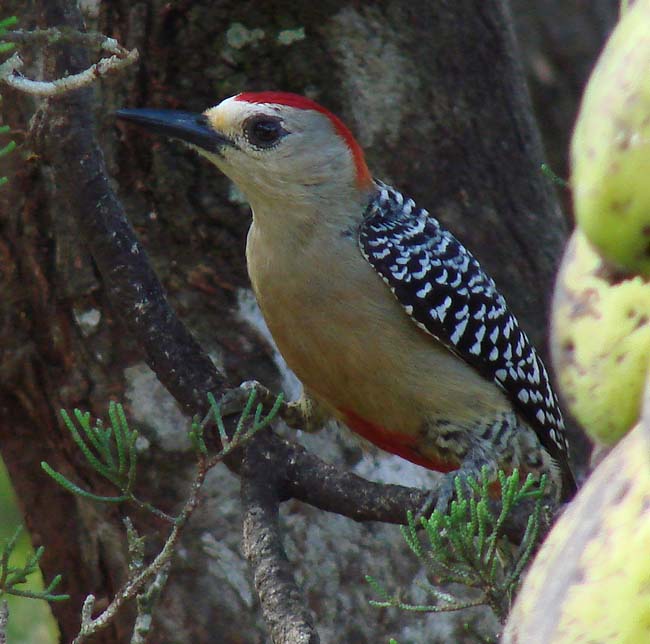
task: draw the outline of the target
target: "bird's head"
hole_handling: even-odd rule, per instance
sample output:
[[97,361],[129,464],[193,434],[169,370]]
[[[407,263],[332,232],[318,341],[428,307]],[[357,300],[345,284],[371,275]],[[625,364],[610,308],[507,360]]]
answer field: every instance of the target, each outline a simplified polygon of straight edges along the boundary
[[184,141],[209,159],[241,189],[255,210],[257,204],[271,201],[298,204],[305,200],[322,200],[332,196],[340,199],[344,193],[366,194],[372,190],[373,183],[360,147],[349,130],[339,118],[313,101],[299,95],[282,92],[240,93],[199,114],[169,110],[129,109],[117,111],[118,118],[133,122],[155,132]]

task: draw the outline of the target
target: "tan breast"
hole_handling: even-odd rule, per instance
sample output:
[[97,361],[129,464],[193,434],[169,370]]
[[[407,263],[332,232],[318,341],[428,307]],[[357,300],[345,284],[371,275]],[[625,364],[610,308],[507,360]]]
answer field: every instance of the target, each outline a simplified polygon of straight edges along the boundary
[[283,253],[271,252],[277,246],[254,224],[249,232],[247,248],[248,268],[255,293],[270,330],[287,363],[306,387],[334,410],[351,412],[390,431],[415,435],[426,420],[450,418],[459,421],[466,417],[469,426],[479,415],[488,418],[511,406],[503,394],[412,322],[389,289],[361,254],[355,236],[332,235],[332,230],[326,231],[327,239],[323,240],[316,235],[298,240],[282,239]]

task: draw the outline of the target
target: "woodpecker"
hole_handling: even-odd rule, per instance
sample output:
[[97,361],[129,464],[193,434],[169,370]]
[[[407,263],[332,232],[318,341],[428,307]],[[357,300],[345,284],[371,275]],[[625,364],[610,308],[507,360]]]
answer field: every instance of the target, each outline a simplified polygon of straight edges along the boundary
[[246,247],[248,271],[261,311],[280,351],[305,388],[299,405],[313,418],[334,417],[377,446],[427,468],[449,474],[440,498],[444,506],[453,494],[453,475],[477,477],[484,466],[494,481],[498,468],[548,476],[553,497],[567,499],[575,490],[561,410],[542,361],[496,287],[474,256],[428,212],[393,188],[372,178],[360,146],[340,118],[309,98],[285,92],[240,93],[199,114],[169,110],[127,109],[116,112],[118,117],[189,144],[238,185],[251,206],[253,216]]

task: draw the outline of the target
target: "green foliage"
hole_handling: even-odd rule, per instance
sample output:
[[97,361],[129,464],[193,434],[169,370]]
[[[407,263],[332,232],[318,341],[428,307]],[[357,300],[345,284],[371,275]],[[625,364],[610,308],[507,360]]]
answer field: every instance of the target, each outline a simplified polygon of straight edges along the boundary
[[[8,594],[4,594],[8,605],[9,617],[6,633],[8,642],[19,642],[23,644],[53,644],[60,640],[57,626],[47,602],[34,602],[31,598]],[[16,502],[16,498],[4,464],[0,457],[0,554],[4,543],[12,538],[22,518]],[[11,564],[28,560],[34,553],[27,530],[23,530],[16,541],[9,560]],[[27,577],[27,582],[19,590],[42,591],[45,587],[40,570]],[[0,612],[4,601],[0,598]]]
[[203,438],[205,428],[212,423],[216,424],[222,447],[220,454],[222,458],[248,440],[256,433],[270,424],[276,416],[282,404],[284,397],[282,393],[278,395],[269,413],[264,418],[263,413],[263,405],[260,403],[256,406],[252,421],[247,430],[246,427],[250,420],[251,413],[256,399],[256,389],[252,389],[240,415],[232,437],[229,437],[225,428],[219,404],[215,400],[212,394],[208,393],[208,401],[211,409],[201,422],[195,416],[189,434],[193,447],[199,456],[207,456],[208,451]]
[[[499,471],[502,500],[500,512],[496,514],[490,509],[489,482],[486,471],[482,472],[480,482],[459,477],[455,479],[456,497],[446,514],[435,510],[429,518],[421,517],[419,526],[410,511],[407,516],[407,525],[401,527],[402,534],[411,551],[422,563],[427,573],[427,581],[417,583],[434,601],[429,604],[413,604],[402,601],[399,592],[391,595],[373,576],[367,576],[366,580],[381,599],[369,602],[376,607],[394,607],[413,612],[447,612],[480,605],[489,605],[501,621],[505,621],[524,569],[534,550],[540,535],[540,519],[544,501],[545,477],[538,484],[531,475],[520,485],[518,470],[514,470],[510,477]],[[528,520],[524,537],[519,547],[515,548],[503,537],[503,530],[507,517],[518,504],[529,499],[534,500],[534,508]],[[461,600],[440,588],[447,584],[459,584],[470,589],[470,598]]]
[[75,409],[73,413],[79,427],[84,435],[78,430],[73,420],[65,410],[60,410],[61,417],[77,445],[95,471],[119,489],[122,494],[118,496],[102,496],[94,494],[78,486],[61,474],[52,469],[45,461],[40,466],[60,485],[70,492],[96,501],[118,503],[134,499],[133,494],[136,473],[137,453],[135,446],[138,433],[130,429],[121,404],[111,401],[108,412],[110,423],[106,428],[99,418],[92,424],[90,413]]
[[540,167],[543,175],[547,178],[553,183],[563,188],[569,189],[569,183],[564,179],[558,175],[552,170],[548,164],[542,163]]
[[[9,27],[12,27],[17,24],[18,20],[16,16],[11,16],[0,21],[0,54],[6,53],[13,49],[14,44],[9,42],[3,42],[2,37],[7,31]],[[0,158],[7,155],[15,149],[16,145],[15,141],[11,141],[3,147],[0,147]],[[0,135],[8,133],[10,130],[9,126],[0,126]],[[0,176],[0,187],[8,182],[8,178],[5,176]]]
[[[0,158],[8,154],[14,150],[16,146],[15,141],[11,141],[3,147],[0,147]],[[9,132],[10,129],[9,126],[0,126],[0,135]],[[5,176],[0,176],[0,187],[8,182],[8,178]]]
[[[101,420],[92,421],[89,413],[74,409],[73,417],[64,410],[60,411],[62,419],[90,466],[100,475],[120,490],[121,494],[116,496],[101,496],[81,488],[45,463],[40,464],[54,480],[71,493],[100,502],[116,502],[129,501],[167,521],[172,526],[162,549],[148,566],[144,561],[144,542],[129,519],[125,519],[129,552],[129,577],[106,608],[93,618],[95,597],[89,594],[83,604],[81,616],[81,628],[74,642],[83,642],[113,619],[116,613],[125,602],[136,599],[137,615],[132,642],[144,642],[151,626],[152,610],[166,583],[172,557],[183,529],[199,502],[199,495],[208,471],[223,460],[225,456],[251,438],[255,433],[268,426],[282,406],[283,395],[278,396],[268,414],[264,417],[262,404],[255,405],[257,390],[251,389],[232,435],[228,436],[219,406],[212,395],[208,396],[210,410],[203,420],[194,419],[188,434],[197,456],[197,472],[188,498],[177,516],[170,516],[148,503],[141,501],[134,496],[133,490],[136,478],[137,452],[135,446],[138,434],[129,427],[123,408],[119,403],[111,402],[109,406],[109,425],[105,426]],[[210,457],[204,439],[204,431],[209,424],[215,424],[221,438],[221,450]]]
[[[73,439],[91,467],[119,490],[120,494],[111,496],[99,495],[82,488],[54,469],[46,462],[41,463],[42,469],[60,485],[73,494],[99,502],[114,503],[131,502],[167,521],[173,523],[179,521],[136,497],[134,493],[136,478],[137,456],[136,444],[138,433],[130,428],[122,405],[111,400],[108,411],[109,424],[105,425],[101,419],[92,419],[90,413],[74,408],[72,416],[65,410],[60,410],[61,416]],[[208,394],[210,410],[203,420],[193,419],[189,433],[190,440],[200,462],[205,470],[214,466],[228,454],[247,441],[260,430],[268,426],[277,415],[283,400],[282,393],[278,396],[268,414],[264,417],[262,403],[255,406],[256,392],[253,388],[250,393],[231,437],[227,435],[219,405],[212,395]],[[212,423],[216,425],[222,445],[221,451],[210,459],[204,439],[205,428]]]
[[0,20],[0,54],[5,53],[12,50],[15,44],[8,42],[3,42],[2,38],[10,27],[14,27],[18,22],[17,16],[10,16],[10,17]]
[[10,558],[16,547],[20,535],[23,527],[18,527],[12,537],[6,541],[0,553],[0,597],[6,594],[50,601],[61,601],[69,599],[69,594],[55,594],[54,591],[61,581],[61,575],[56,575],[47,587],[42,591],[16,587],[27,583],[29,576],[39,571],[39,563],[44,553],[44,547],[40,547],[20,566],[10,566]]

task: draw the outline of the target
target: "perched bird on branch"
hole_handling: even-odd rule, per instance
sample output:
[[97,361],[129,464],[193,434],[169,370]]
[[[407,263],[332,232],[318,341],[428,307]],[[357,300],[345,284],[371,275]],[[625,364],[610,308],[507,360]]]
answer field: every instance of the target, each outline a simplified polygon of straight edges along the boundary
[[[269,329],[287,363],[304,385],[300,404],[307,418],[335,417],[378,447],[432,470],[477,477],[484,466],[493,480],[499,468],[548,476],[553,496],[567,499],[576,488],[569,466],[563,419],[545,367],[495,285],[470,252],[430,214],[395,189],[372,178],[358,142],[339,118],[308,98],[283,92],[240,93],[199,114],[166,110],[132,109],[118,111],[118,117],[191,145],[237,184],[254,212],[245,250],[251,283]],[[438,497],[438,506],[446,506],[454,490],[449,476]]]

